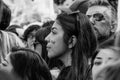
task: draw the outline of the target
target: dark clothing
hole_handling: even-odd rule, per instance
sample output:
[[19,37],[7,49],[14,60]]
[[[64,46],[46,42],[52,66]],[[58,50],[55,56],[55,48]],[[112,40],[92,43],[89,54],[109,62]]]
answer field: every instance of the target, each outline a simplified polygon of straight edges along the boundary
[[98,45],[98,48],[102,48],[110,46],[114,46],[116,34],[113,34],[113,35],[103,42]]
[[[76,79],[72,76],[71,71],[72,70],[71,66],[67,66],[69,67],[64,67],[61,71],[57,79],[55,80],[70,80],[74,79],[74,80]],[[86,72],[86,74],[84,78],[84,80],[92,80],[91,77],[91,67],[89,66]],[[79,77],[79,76],[78,75],[78,77]]]
[[71,67],[72,66],[68,66],[68,67],[63,68],[60,73],[57,79],[58,80],[68,80],[68,77],[67,77],[70,71]]

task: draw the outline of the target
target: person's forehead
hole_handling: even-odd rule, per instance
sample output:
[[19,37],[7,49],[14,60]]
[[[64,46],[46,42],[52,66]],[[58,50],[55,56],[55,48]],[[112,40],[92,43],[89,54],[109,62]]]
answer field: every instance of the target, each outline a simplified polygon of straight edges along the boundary
[[86,13],[86,15],[91,15],[95,13],[102,13],[106,12],[108,14],[112,13],[111,12],[110,8],[104,6],[100,6],[97,5],[89,7]]
[[60,29],[61,31],[62,27],[59,22],[60,21],[56,20],[52,27],[52,28],[59,29]]
[[115,52],[109,49],[101,49],[97,56],[97,57],[106,58],[111,58],[116,57],[116,53],[113,53]]

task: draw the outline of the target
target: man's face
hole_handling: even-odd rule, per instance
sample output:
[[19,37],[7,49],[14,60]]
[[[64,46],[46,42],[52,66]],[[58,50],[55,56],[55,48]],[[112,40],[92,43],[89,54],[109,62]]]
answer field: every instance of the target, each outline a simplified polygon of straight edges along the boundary
[[112,27],[111,24],[111,18],[112,20],[111,15],[111,11],[108,7],[102,6],[91,6],[93,7],[89,7],[86,13],[87,17],[88,16],[94,27],[95,32],[97,36],[98,40],[101,40],[101,38],[105,38],[110,36],[110,33],[112,28],[110,27]]
[[27,42],[28,49],[29,48],[33,50],[34,50],[34,48],[35,36],[36,30],[33,31],[28,35]]

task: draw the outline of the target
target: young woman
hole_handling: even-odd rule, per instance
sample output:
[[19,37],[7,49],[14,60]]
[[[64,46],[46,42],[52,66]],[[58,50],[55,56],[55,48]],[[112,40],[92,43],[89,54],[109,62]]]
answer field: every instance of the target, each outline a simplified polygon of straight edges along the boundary
[[5,70],[10,73],[12,74],[15,79],[16,80],[52,80],[51,77],[51,75],[48,68],[46,63],[45,62],[37,52],[36,54],[36,52],[29,49],[22,48],[18,49],[20,48],[15,49],[15,47],[6,57],[2,63],[1,65],[1,69]]
[[119,52],[120,54],[120,49],[117,47],[106,47],[108,48],[104,47],[106,48],[101,48],[98,52],[97,54],[96,52],[96,55],[92,63],[93,63],[92,72],[92,74],[93,80],[104,80],[104,78],[106,75],[103,69],[107,66],[110,65],[111,65],[120,59],[120,55]]
[[58,80],[86,80],[87,76],[86,73],[88,69],[88,59],[91,57],[95,50],[97,45],[96,42],[96,37],[93,31],[92,26],[88,19],[85,15],[81,13],[76,11],[77,12],[72,12],[70,13],[64,12],[57,16],[56,20],[51,29],[51,30],[50,34],[44,39],[48,42],[47,45],[48,57],[51,58],[56,58],[62,61],[64,65],[63,68],[60,73],[57,79]]

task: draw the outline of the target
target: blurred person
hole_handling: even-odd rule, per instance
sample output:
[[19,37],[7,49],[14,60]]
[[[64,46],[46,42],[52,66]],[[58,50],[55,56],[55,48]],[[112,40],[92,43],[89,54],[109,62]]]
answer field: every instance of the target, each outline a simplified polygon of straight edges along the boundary
[[23,34],[25,30],[24,28],[16,24],[13,24],[9,26],[5,29],[5,31],[9,31],[14,33],[20,38],[22,38],[20,39],[24,41],[23,38]]
[[120,61],[118,61],[113,64],[102,70],[105,70],[105,75],[106,73],[104,80],[119,80],[120,78]]
[[120,30],[116,36],[114,44],[115,46],[120,47]]
[[11,11],[5,3],[1,0],[0,1],[0,15],[1,13],[0,18],[0,30],[4,30],[9,26],[11,19]]
[[24,48],[13,48],[11,51],[2,62],[1,67],[1,69],[5,70],[12,74],[15,79],[16,80],[52,80],[51,77],[51,73],[50,75],[49,69],[47,65],[40,55],[36,52],[32,50]]
[[51,29],[51,30],[50,34],[44,39],[47,41],[47,46],[48,56],[50,59],[55,58],[59,59],[65,65],[63,65],[59,75],[58,76],[57,80],[85,80],[87,79],[89,75],[85,75],[88,73],[86,73],[89,65],[88,64],[88,58],[90,58],[93,54],[95,50],[97,45],[96,38],[96,37],[92,28],[92,26],[88,19],[86,15],[83,14],[78,11],[69,13],[65,12],[58,15]]
[[63,4],[67,1],[65,0],[53,0],[54,4],[53,3],[54,9],[56,14],[60,14],[61,13],[59,9],[59,7],[63,6]]
[[[120,60],[118,60],[113,63],[109,63],[103,67],[101,69],[98,73],[95,80],[115,80],[119,80],[120,79],[119,75],[120,77],[119,71],[120,73]],[[103,78],[100,79],[100,76]],[[101,76],[102,75],[100,74],[104,74],[104,75]]]
[[[109,45],[113,45],[114,41],[115,32],[117,27],[117,14],[115,9],[111,6],[107,0],[89,0],[89,5],[90,5],[86,13],[86,14],[89,18],[91,22],[94,26],[94,30],[96,34],[98,41],[99,45],[104,44],[108,42]],[[112,40],[107,40],[110,39]]]
[[113,63],[114,63],[120,59],[120,49],[117,47],[116,47],[112,46],[114,47],[109,47],[101,48],[95,55],[92,61],[92,76],[93,80],[107,80],[105,79],[104,78],[106,74],[105,75],[104,71],[101,73],[100,73],[102,69],[103,69],[107,66],[112,64]]
[[12,47],[25,47],[24,43],[22,41],[18,36],[11,32],[4,31],[0,30],[0,64],[3,58],[4,59],[6,56],[10,51]]
[[26,47],[31,49],[34,50],[34,45],[33,45],[35,41],[35,35],[36,31],[42,26],[36,25],[32,25],[28,26],[28,27],[24,32],[23,37],[26,42]]
[[[119,75],[120,77],[119,71],[120,73],[120,60],[118,60],[113,63],[108,63],[107,65],[103,65],[105,66],[101,68],[97,74],[95,79],[93,80],[119,80],[120,79]],[[102,73],[102,77],[101,75]],[[101,77],[101,78],[100,79],[100,77]]]
[[[53,4],[55,12],[57,15],[61,13],[61,9],[65,9],[68,8],[73,4],[74,4],[75,1],[76,3],[76,0],[53,0],[54,2],[54,4]],[[75,11],[74,9],[73,11]],[[78,5],[79,4],[77,4],[77,5]],[[75,5],[76,5],[76,4],[75,4]]]

